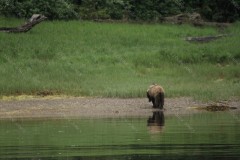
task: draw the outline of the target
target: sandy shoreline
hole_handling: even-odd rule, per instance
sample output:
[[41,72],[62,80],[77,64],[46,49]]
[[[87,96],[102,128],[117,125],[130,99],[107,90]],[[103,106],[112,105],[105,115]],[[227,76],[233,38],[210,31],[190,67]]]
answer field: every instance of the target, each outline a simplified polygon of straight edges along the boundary
[[[151,116],[154,110],[157,110],[152,108],[152,104],[147,101],[147,98],[133,98],[129,99],[109,98],[92,98],[72,97],[68,98],[36,98],[20,100],[0,100],[0,119],[31,118],[70,118],[68,117],[77,118],[104,118],[133,117],[147,117]],[[194,109],[194,107],[206,106],[206,104],[199,102],[197,102],[190,98],[186,98],[166,98],[164,109],[165,107],[164,114],[166,115],[189,114],[200,113],[205,111]],[[233,111],[240,113],[240,101],[229,101],[227,102],[229,106],[238,108]]]

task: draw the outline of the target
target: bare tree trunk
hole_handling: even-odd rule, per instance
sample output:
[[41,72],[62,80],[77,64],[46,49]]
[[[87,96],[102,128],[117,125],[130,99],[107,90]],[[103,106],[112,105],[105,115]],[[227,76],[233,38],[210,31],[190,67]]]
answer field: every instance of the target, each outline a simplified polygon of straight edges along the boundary
[[15,33],[27,32],[28,31],[33,28],[33,27],[46,19],[48,18],[43,15],[37,14],[33,14],[31,18],[24,24],[18,27],[0,27],[0,32]]

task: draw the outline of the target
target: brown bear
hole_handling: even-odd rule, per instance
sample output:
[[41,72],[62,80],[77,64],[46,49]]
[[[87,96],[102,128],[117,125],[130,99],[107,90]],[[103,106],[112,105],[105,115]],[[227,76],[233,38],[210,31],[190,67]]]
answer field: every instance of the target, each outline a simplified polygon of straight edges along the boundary
[[160,85],[154,84],[152,85],[150,85],[147,91],[147,96],[149,100],[149,102],[152,102],[153,104],[153,108],[158,108],[163,109],[164,101],[164,90]]

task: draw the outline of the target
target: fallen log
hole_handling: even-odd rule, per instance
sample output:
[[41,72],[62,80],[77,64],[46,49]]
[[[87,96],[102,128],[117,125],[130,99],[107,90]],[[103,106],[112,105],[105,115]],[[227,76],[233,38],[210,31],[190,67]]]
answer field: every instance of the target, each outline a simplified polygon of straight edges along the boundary
[[26,32],[33,28],[33,27],[46,19],[48,18],[43,15],[39,14],[33,14],[31,18],[24,24],[18,27],[0,27],[0,32],[15,33],[17,33]]
[[221,104],[209,104],[211,105],[203,106],[189,107],[191,108],[199,110],[204,110],[214,112],[219,111],[223,111],[234,110],[238,108],[236,107],[232,107],[227,105]]
[[230,36],[227,34],[221,34],[219,35],[214,36],[210,36],[196,37],[186,37],[185,39],[186,41],[195,42],[207,42],[212,41],[223,37]]
[[208,22],[204,21],[204,20],[199,13],[182,13],[177,15],[166,17],[163,18],[163,22],[175,24],[191,24],[196,27],[205,27],[203,26],[217,27],[221,31],[230,26],[230,23],[224,23],[212,22]]
[[197,23],[202,23],[204,22],[199,13],[184,13],[176,15],[173,16],[165,17],[164,16],[163,21],[169,23],[177,24],[190,23],[188,24]]

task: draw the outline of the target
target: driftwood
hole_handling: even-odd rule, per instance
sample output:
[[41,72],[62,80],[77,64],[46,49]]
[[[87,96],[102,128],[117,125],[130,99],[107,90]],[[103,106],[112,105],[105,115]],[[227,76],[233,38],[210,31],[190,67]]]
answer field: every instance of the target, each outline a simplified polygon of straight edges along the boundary
[[192,24],[193,26],[200,27],[208,26],[212,27],[216,27],[220,29],[220,30],[224,30],[226,28],[230,26],[230,24],[228,23],[209,22],[204,21],[204,20],[199,13],[184,13],[180,14],[163,18],[163,22],[175,24]]
[[226,23],[212,22],[208,22],[198,21],[200,22],[196,21],[192,23],[194,26],[198,26],[202,27],[203,26],[216,27],[220,29],[224,29],[230,26],[231,24],[230,23]]
[[226,104],[221,104],[217,103],[215,104],[210,104],[206,106],[191,107],[191,108],[200,110],[213,111],[211,112],[220,111],[226,111],[231,110],[238,109],[237,107],[233,107],[229,106]]
[[0,27],[0,32],[15,33],[27,32],[28,31],[33,28],[33,27],[46,19],[48,18],[43,15],[39,14],[34,14],[26,23],[18,27]]
[[168,17],[166,17],[162,20],[164,20],[164,22],[176,24],[191,23],[189,24],[194,23],[203,23],[203,19],[202,19],[200,14],[198,13],[188,13],[184,14],[180,14]]
[[212,41],[223,37],[230,36],[226,34],[221,34],[219,35],[214,36],[210,36],[196,37],[188,37],[184,40],[191,42],[207,42]]

